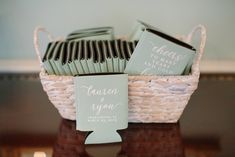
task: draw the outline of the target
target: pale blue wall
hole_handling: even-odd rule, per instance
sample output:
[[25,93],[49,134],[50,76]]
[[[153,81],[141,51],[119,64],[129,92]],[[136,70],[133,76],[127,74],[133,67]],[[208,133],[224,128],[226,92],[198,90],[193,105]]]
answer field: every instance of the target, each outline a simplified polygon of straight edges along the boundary
[[105,26],[109,25],[115,27],[116,34],[120,35],[128,33],[133,25],[135,19],[140,19],[158,27],[166,32],[173,34],[178,34],[187,33],[195,25],[201,23],[206,25],[208,29],[208,39],[206,51],[203,59],[235,59],[235,30],[235,0],[114,0],[36,0],[0,0],[0,59],[31,59],[36,58],[34,52],[32,38],[34,26],[43,25],[56,35],[63,36],[75,29],[98,26]]

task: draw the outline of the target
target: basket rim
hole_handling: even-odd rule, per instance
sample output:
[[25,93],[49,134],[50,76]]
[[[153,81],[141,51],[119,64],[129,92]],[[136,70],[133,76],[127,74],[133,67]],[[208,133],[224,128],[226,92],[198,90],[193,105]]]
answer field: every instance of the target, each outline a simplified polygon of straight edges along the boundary
[[[175,79],[198,79],[200,75],[201,74],[195,75],[195,73],[191,73],[188,75],[168,75],[170,76],[166,75],[167,76],[161,75],[150,75],[152,76],[148,75],[128,75],[128,79],[133,80],[147,80],[164,79],[170,79],[168,80]],[[47,77],[49,79],[74,79],[76,76],[57,75],[52,75],[46,74],[48,73],[44,70],[46,69],[41,69],[40,73],[40,77]]]

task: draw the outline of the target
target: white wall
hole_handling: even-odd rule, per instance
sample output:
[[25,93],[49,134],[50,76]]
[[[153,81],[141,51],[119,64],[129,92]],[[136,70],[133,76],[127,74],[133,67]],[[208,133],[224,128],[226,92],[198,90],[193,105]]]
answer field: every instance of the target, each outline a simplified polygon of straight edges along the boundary
[[75,29],[99,26],[114,26],[117,35],[121,35],[129,33],[136,19],[140,19],[161,29],[174,35],[181,34],[189,32],[192,27],[200,23],[206,25],[208,32],[208,40],[205,54],[203,59],[213,60],[218,59],[235,60],[235,42],[234,38],[235,34],[235,0],[229,0],[162,0],[49,0],[0,0],[0,60],[5,59],[36,59],[34,52],[32,39],[34,27],[38,25],[44,26],[56,35],[63,36]]

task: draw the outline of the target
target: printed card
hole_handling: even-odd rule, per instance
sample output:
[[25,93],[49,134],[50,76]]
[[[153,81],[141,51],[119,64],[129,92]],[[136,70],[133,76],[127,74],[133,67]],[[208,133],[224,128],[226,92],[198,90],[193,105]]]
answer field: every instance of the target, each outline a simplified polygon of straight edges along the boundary
[[103,73],[107,73],[108,71],[108,67],[106,59],[108,58],[107,50],[103,41],[96,41],[95,43],[95,47],[97,52],[100,57],[99,56],[100,60],[97,62],[99,62],[102,74]]
[[189,65],[192,61],[195,55],[195,49],[191,46],[187,44],[164,33],[160,32],[152,27],[146,24],[146,29],[142,34],[140,39],[126,67],[125,72],[131,75],[179,75],[183,74],[185,70]]
[[51,53],[55,52],[53,50],[56,44],[56,42],[50,42],[48,45],[45,53],[42,60],[43,64],[44,67],[47,73],[51,75],[56,73],[54,71],[54,70],[49,60],[52,55],[54,55]]
[[113,65],[113,69],[114,71],[112,72],[119,72],[119,60],[118,53],[115,48],[115,45],[114,40],[110,40],[112,41],[108,41],[108,47],[109,51],[111,54],[112,61]]
[[95,70],[93,73],[100,73],[101,71],[100,62],[101,58],[100,54],[98,54],[95,44],[96,41],[95,40],[91,40],[90,42],[89,40],[89,49],[88,53],[90,53],[92,61],[91,64],[93,64],[93,66]]
[[88,50],[87,41],[81,40],[80,43],[79,52],[78,52],[80,55],[80,61],[84,71],[84,74],[86,74],[90,73],[89,67],[87,62],[88,56],[87,52]]
[[68,65],[70,69],[73,76],[78,75],[79,73],[76,66],[75,62],[76,58],[75,60],[76,55],[76,51],[74,50],[76,47],[77,46],[75,41],[71,41],[73,42],[69,42],[68,47],[68,55],[69,53],[68,61]]
[[86,69],[84,69],[88,66],[84,67],[82,65],[82,60],[84,60],[84,57],[82,52],[82,48],[83,44],[82,46],[82,41],[80,42],[75,42],[75,45],[73,47],[73,53],[75,53],[74,58],[74,62],[76,69],[79,75],[80,74],[85,74],[85,70],[89,71]]
[[61,50],[60,52],[61,48],[61,47],[63,43],[64,42],[59,41],[61,42],[56,42],[56,45],[54,49],[52,54],[53,54],[50,58],[49,60],[52,66],[52,68],[53,68],[56,75],[60,75],[65,72],[63,70],[62,67],[60,68],[59,66],[59,69],[57,64],[60,56]]
[[85,40],[84,43],[84,47],[85,61],[87,62],[88,70],[89,68],[89,73],[93,74],[96,73],[95,67],[94,65],[95,59],[95,55],[93,49],[91,49],[92,47],[92,41],[88,40],[89,41]]
[[69,34],[66,39],[67,41],[71,41],[88,40],[110,40],[114,39],[114,34],[113,27],[96,27],[98,28],[93,28],[83,29],[77,30]]
[[127,55],[127,50],[125,49],[126,47],[125,48],[126,41],[122,40],[120,40],[119,47],[120,47],[120,51],[124,61],[123,62],[123,70],[122,70],[123,72],[126,66],[126,64],[129,59]]
[[110,41],[106,40],[104,41],[103,41],[105,45],[106,53],[107,51],[107,56],[106,60],[107,64],[108,72],[114,72],[114,66],[113,59],[113,55],[111,46]]
[[61,50],[61,57],[62,67],[65,73],[62,75],[66,75],[71,76],[72,74],[71,70],[69,66],[69,59],[71,54],[70,49],[70,42],[64,42],[64,44]]
[[113,46],[115,53],[116,51],[116,54],[118,58],[118,65],[119,67],[118,66],[119,71],[116,72],[123,72],[124,70],[125,59],[121,52],[120,46],[121,40],[114,40],[114,48]]
[[88,75],[75,77],[75,92],[76,114],[76,128],[81,131],[94,131],[90,134],[89,134],[85,142],[86,144],[99,143],[103,143],[120,142],[122,137],[115,131],[118,130],[127,128],[128,122],[128,74],[113,74],[111,75]]

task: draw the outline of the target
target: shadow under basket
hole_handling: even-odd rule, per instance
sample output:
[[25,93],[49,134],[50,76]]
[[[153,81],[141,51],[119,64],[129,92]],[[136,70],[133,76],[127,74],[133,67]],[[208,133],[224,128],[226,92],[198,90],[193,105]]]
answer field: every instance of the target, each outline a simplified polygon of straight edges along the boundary
[[[200,74],[199,65],[204,50],[206,39],[206,30],[204,26],[198,25],[186,36],[181,36],[180,39],[191,44],[192,38],[197,31],[200,30],[201,36],[200,46],[193,64],[189,75],[173,76],[145,76],[141,75],[137,76],[128,76],[128,92],[129,122],[160,123],[173,123],[178,121],[192,94],[197,88]],[[61,116],[66,119],[72,120],[76,120],[76,113],[74,85],[74,76],[65,76],[49,75],[45,72],[41,58],[41,54],[39,50],[38,39],[38,33],[41,31],[48,33],[48,36],[51,37],[48,31],[43,28],[36,28],[34,34],[34,43],[37,55],[42,68],[41,67],[40,77],[42,85],[44,90],[47,94],[51,102],[58,110]]]

